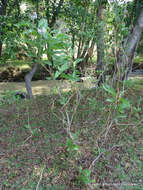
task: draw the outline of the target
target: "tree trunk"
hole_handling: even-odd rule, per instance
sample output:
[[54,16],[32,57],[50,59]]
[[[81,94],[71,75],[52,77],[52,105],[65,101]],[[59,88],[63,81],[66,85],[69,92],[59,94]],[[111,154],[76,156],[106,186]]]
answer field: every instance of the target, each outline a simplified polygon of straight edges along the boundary
[[[73,50],[74,50],[75,44],[75,35],[76,34],[72,33],[72,48],[71,46],[72,50]],[[75,55],[73,53],[72,58],[73,62],[75,59]],[[75,51],[73,51],[73,52],[74,52]]]
[[[83,70],[88,62],[89,58],[91,59],[93,55],[95,43],[95,39],[93,38],[91,43],[90,46],[91,47],[88,47],[86,51],[85,51],[83,56],[84,58],[82,65],[83,63]],[[89,43],[90,43],[90,42],[89,41]]]
[[102,22],[103,10],[103,3],[99,0],[98,1],[98,7],[96,15],[97,15],[97,64],[96,71],[98,71],[97,76],[98,82],[98,86],[105,81],[105,73],[103,72],[104,58],[104,30]]
[[130,73],[132,70],[133,61],[135,52],[136,52],[136,49],[141,38],[141,35],[143,31],[143,8],[142,8],[139,16],[132,32],[124,43],[124,49],[123,54],[120,59],[119,57],[118,65],[120,68],[120,79],[123,80],[129,79],[128,78],[128,77]]
[[83,46],[81,51],[83,52],[81,52],[79,57],[77,57],[82,59],[81,63],[80,61],[77,68],[82,72],[84,69],[89,57],[88,56],[88,52],[90,40],[89,40],[84,43],[82,43],[82,47],[83,45],[84,47]]
[[39,13],[39,0],[36,0],[36,8],[37,20],[36,18],[37,22],[37,27],[38,25]]
[[2,42],[0,42],[0,59],[2,55]]
[[37,69],[38,65],[38,63],[34,63],[32,70],[27,74],[26,74],[25,78],[25,82],[28,95],[28,98],[32,98],[32,94],[31,81]]
[[80,57],[81,53],[81,44],[82,40],[81,42],[81,36],[78,43],[78,46],[77,54],[76,58],[78,59]]
[[49,12],[49,0],[45,0],[46,10],[46,16],[48,24],[49,24],[50,15]]

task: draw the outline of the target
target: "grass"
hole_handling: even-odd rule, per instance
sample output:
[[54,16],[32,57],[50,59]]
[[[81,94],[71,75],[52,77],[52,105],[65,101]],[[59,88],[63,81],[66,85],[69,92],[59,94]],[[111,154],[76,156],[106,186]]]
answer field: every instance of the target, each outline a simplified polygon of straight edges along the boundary
[[[82,88],[90,88],[96,85],[95,84],[94,82],[93,84],[91,79],[87,79],[89,80],[86,80],[82,83],[76,83],[75,85],[75,82],[71,82],[64,80],[46,80],[32,81],[31,86],[32,86],[33,94],[36,95],[44,95],[55,94],[59,93],[59,89],[58,91],[59,88],[61,92],[66,92],[70,91],[70,89],[74,86],[84,89]],[[8,93],[8,92],[13,91],[25,91],[26,93],[25,82],[3,82],[1,83],[0,84],[0,93],[1,95],[4,91]]]
[[136,58],[135,56],[134,63],[143,63],[143,57],[139,56],[137,56]]
[[85,90],[80,91],[76,88],[68,92],[64,93],[62,91],[57,94],[35,96],[33,100],[24,100],[14,101],[9,104],[4,104],[0,106],[0,171],[0,189],[9,190],[30,190],[34,189],[39,190],[75,190],[98,189],[113,189],[121,187],[124,189],[132,189],[139,190],[143,189],[143,169],[142,165],[143,145],[143,126],[142,122],[143,102],[142,93],[143,95],[142,80],[136,81],[128,81],[124,98],[127,98],[130,102],[131,107],[121,114],[121,117],[113,121],[113,117],[117,116],[115,112],[111,113],[112,105],[105,100],[111,96],[101,89]]

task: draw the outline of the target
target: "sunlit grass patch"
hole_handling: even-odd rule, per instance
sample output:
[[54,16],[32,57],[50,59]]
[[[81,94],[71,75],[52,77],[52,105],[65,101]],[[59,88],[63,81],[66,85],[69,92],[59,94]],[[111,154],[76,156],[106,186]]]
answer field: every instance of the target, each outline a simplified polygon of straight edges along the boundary
[[134,63],[143,63],[143,57],[139,56],[138,56],[134,58]]

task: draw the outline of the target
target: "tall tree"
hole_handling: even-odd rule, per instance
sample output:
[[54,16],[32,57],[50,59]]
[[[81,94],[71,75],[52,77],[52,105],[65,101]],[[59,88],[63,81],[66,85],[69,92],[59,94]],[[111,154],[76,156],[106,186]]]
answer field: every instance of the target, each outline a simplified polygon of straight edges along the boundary
[[96,34],[96,18],[95,16],[96,6],[94,2],[90,0],[83,1],[77,0],[73,0],[71,1],[67,1],[64,8],[65,8],[64,14],[65,22],[66,22],[69,29],[69,33],[71,34],[72,38],[72,48],[74,53],[73,57],[73,61],[75,59],[81,58],[83,60],[77,65],[83,72],[83,70],[87,65],[88,60],[91,56],[92,57],[96,39],[95,32]]
[[5,23],[4,17],[6,14],[7,2],[9,1],[5,0],[1,0],[0,5],[0,58],[2,54],[3,39],[4,31],[3,31]]
[[97,30],[96,37],[97,41],[96,39],[97,51],[97,56],[96,71],[100,73],[97,74],[98,84],[99,85],[104,82],[105,78],[105,74],[103,70],[104,64],[104,24],[103,17],[104,17],[103,13],[105,6],[105,4],[106,2],[102,0],[98,0],[96,1],[97,5],[97,9],[96,13],[97,21]]
[[129,35],[127,39],[125,41],[123,45],[124,50],[121,59],[119,57],[119,66],[124,68],[125,72],[121,73],[121,78],[122,80],[127,79],[128,79],[129,73],[130,73],[132,69],[133,61],[136,50],[137,47],[141,38],[141,35],[143,31],[143,6],[140,10],[140,13],[137,19],[132,31]]
[[[25,75],[25,83],[29,99],[30,98],[32,98],[32,91],[31,82],[34,75],[37,70],[38,66],[38,60],[40,61],[41,58],[39,52],[39,47],[38,50],[35,56],[34,58],[33,56],[33,65],[31,71]],[[39,0],[36,0],[37,1],[35,2],[34,2],[35,0],[32,0],[34,3],[37,3],[35,4],[36,8],[36,16],[37,14],[36,20],[36,24],[37,30],[38,32],[38,27],[39,11]],[[37,58],[39,59],[36,59]]]
[[[141,0],[137,1],[135,0],[131,3],[127,4],[128,3],[121,4],[120,5],[118,1],[113,1],[110,5],[110,10],[112,14],[111,13],[112,16],[110,20],[112,20],[112,31],[109,32],[109,37],[111,34],[111,40],[109,44],[113,43],[113,53],[115,60],[113,64],[113,67],[111,67],[111,70],[114,70],[108,72],[108,68],[100,75],[99,79],[104,79],[106,75],[106,74],[110,73],[114,84],[116,83],[116,81],[128,79],[129,73],[131,72],[135,53],[140,40],[143,29],[143,3]],[[103,64],[103,60],[105,48],[104,48],[105,40],[99,36],[103,33],[101,30],[101,33],[97,34],[98,40],[99,38],[99,44],[97,40],[97,70],[99,67],[102,71]],[[100,15],[98,17],[99,26],[102,22],[101,18],[99,21]],[[101,12],[101,5],[100,3],[98,7]],[[110,52],[112,48],[110,44],[110,46],[108,52]],[[101,81],[101,83],[105,81],[104,80],[99,80],[99,82]],[[97,15],[101,13],[97,11]],[[107,33],[105,37],[106,39],[107,37]],[[101,3],[101,1],[98,2]]]
[[[128,36],[127,34],[126,38],[122,39],[122,43],[120,47],[118,49],[116,55],[116,60],[114,64],[114,72],[112,78],[115,85],[116,81],[120,80],[122,81],[128,79],[129,75],[132,70],[133,61],[135,54],[137,48],[142,35],[143,29],[143,2],[140,0],[136,1],[136,0],[132,1],[134,2],[128,3],[127,8],[127,16],[125,20],[125,24],[128,29]],[[120,33],[123,27],[124,29],[124,26],[122,26],[121,30],[119,31]]]
[[15,24],[19,21],[20,13],[20,4],[22,0],[12,0],[14,1],[8,0],[1,0],[0,3],[0,58],[2,55],[2,51],[3,43],[7,35],[8,31],[12,31],[14,28],[14,24]]

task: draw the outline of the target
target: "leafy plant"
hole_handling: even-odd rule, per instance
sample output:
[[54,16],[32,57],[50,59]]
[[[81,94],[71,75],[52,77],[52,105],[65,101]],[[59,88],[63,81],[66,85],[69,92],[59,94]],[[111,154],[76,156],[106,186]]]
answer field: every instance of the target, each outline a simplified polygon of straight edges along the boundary
[[91,173],[92,172],[88,169],[82,169],[82,167],[80,167],[80,174],[78,178],[78,181],[83,184],[87,185],[87,184],[91,183],[92,180],[90,179]]
[[68,138],[67,143],[68,150],[69,152],[78,151],[79,149],[78,145],[73,143],[71,139]]
[[38,134],[38,129],[37,128],[33,129],[32,130],[31,125],[27,124],[26,126],[25,124],[25,128],[29,130],[32,136],[37,136]]
[[124,91],[120,91],[117,93],[113,87],[106,84],[104,84],[103,87],[103,89],[111,95],[111,97],[106,99],[106,101],[111,103],[114,108],[116,108],[117,112],[122,113],[124,113],[125,109],[131,108],[129,107],[131,106],[128,100],[124,98],[123,99]]
[[61,105],[65,105],[67,103],[68,99],[67,95],[62,95],[58,101]]
[[0,103],[0,105],[5,104],[12,104],[14,102],[18,103],[21,99],[20,96],[15,96],[16,92],[17,91],[9,90],[7,91],[2,92]]
[[[74,61],[72,61],[71,40],[70,36],[64,33],[60,33],[60,32],[56,30],[52,30],[48,27],[47,20],[43,18],[38,22],[38,26],[34,23],[31,21],[22,21],[15,25],[18,31],[22,31],[17,33],[15,33],[10,41],[7,37],[6,44],[6,48],[5,52],[9,55],[11,55],[11,59],[15,59],[16,55],[19,51],[19,49],[21,49],[25,51],[27,57],[31,60],[38,63],[42,65],[49,73],[51,77],[46,79],[55,79],[61,76],[72,80],[79,80],[77,71],[76,70],[76,66],[81,60],[82,59],[78,59]],[[71,69],[72,73],[68,75],[63,73],[69,69]]]

